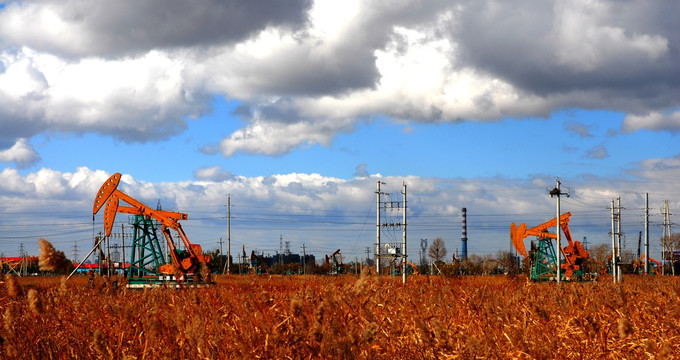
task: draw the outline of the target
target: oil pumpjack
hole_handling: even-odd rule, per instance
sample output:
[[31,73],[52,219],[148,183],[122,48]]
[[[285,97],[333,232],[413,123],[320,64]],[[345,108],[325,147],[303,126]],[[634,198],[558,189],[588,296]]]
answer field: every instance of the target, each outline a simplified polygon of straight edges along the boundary
[[[190,242],[179,221],[188,219],[188,215],[184,213],[154,209],[148,206],[117,189],[121,177],[121,173],[115,173],[102,185],[95,198],[93,209],[93,218],[105,204],[104,217],[105,236],[110,236],[117,212],[134,215],[133,225],[134,229],[130,265],[128,271],[128,288],[138,288],[162,286],[181,287],[198,287],[212,284],[207,266],[210,258],[203,255],[201,246]],[[169,253],[168,260],[163,255],[156,229],[159,225],[167,243],[167,248]],[[171,234],[171,230],[177,233],[185,249],[179,249]],[[127,205],[120,205],[121,200]]]
[[[562,231],[565,235],[568,245],[564,248],[559,244],[559,254],[556,254],[552,240],[557,238],[556,233],[551,233],[547,230],[552,227],[557,227],[558,222],[556,218],[534,227],[529,228],[523,223],[518,226],[513,222],[510,229],[511,241],[518,253],[525,257],[530,257],[531,263],[530,279],[536,281],[556,279],[556,265],[560,259],[559,264],[564,280],[581,280],[587,277],[583,270],[584,261],[591,257],[579,241],[573,241],[568,224],[572,213],[568,212],[560,216],[560,227],[555,230]],[[528,253],[524,244],[524,238],[535,235],[538,239],[538,245],[534,246],[533,240],[530,253]],[[560,254],[564,256],[564,262],[562,262]]]

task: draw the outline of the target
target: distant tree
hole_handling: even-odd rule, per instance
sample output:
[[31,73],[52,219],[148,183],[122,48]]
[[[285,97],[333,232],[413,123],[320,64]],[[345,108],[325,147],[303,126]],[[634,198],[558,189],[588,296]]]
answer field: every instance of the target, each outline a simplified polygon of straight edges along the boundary
[[[460,261],[455,261],[457,262],[453,262],[450,264],[443,264],[439,266],[439,269],[442,274],[446,276],[456,276],[461,274],[461,265],[462,265]],[[427,273],[427,268],[426,271]]]
[[674,254],[676,250],[680,249],[680,233],[676,233],[669,236],[665,236],[660,239],[661,246],[666,252],[662,256],[661,262],[665,264],[667,263],[670,265],[666,265],[666,273],[670,273],[675,275],[675,258]]
[[470,254],[467,258],[463,260],[461,266],[465,274],[470,275],[480,275],[484,273],[484,265],[485,259],[477,254]]
[[509,275],[516,275],[520,273],[519,262],[519,258],[513,253],[509,251],[499,251],[496,255],[498,262],[503,272]]
[[603,273],[606,271],[610,259],[611,251],[612,253],[611,245],[605,244],[598,244],[600,245],[593,246],[588,250],[592,259],[587,261],[586,267],[588,272]]
[[441,238],[436,238],[430,246],[428,250],[428,256],[436,262],[441,264],[447,253],[447,251],[444,242]]

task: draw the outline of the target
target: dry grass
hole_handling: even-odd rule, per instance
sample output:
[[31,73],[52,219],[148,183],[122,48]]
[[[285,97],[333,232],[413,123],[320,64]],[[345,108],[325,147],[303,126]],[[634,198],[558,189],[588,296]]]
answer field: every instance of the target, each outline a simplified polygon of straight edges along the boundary
[[6,278],[0,289],[0,312],[3,316],[0,358],[11,359],[95,358],[126,359],[200,358],[205,359],[356,359],[470,359],[474,358],[513,359],[677,358],[680,351],[680,279],[665,277],[627,277],[621,286],[605,281],[594,283],[533,284],[520,278],[492,277],[409,277],[409,284],[403,285],[400,278],[349,275],[332,277],[309,276],[269,277],[244,276],[216,277],[217,285],[207,289],[126,291],[101,278],[96,279],[94,288],[88,288],[86,277],[77,277],[64,284],[60,278]]

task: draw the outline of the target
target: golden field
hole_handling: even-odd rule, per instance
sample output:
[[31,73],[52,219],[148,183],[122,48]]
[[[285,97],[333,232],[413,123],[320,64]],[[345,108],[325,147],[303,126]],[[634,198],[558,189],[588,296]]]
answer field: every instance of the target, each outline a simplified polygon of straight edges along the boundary
[[680,354],[680,282],[679,278],[630,276],[621,284],[613,284],[609,277],[590,283],[531,283],[520,277],[456,277],[410,276],[407,284],[401,284],[401,278],[365,274],[361,276],[220,276],[213,287],[198,289],[125,290],[123,278],[116,289],[105,277],[97,277],[93,287],[88,285],[87,277],[76,277],[66,282],[60,277],[5,278],[0,290],[0,310],[3,322],[0,343],[0,358],[9,359],[420,359],[614,359],[677,358]]

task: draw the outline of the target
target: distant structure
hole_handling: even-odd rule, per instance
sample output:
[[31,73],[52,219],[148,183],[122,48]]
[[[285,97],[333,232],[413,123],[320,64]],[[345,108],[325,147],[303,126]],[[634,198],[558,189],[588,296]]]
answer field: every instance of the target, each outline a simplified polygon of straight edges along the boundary
[[[303,256],[299,254],[295,254],[288,251],[282,254],[272,255],[266,255],[262,253],[261,257],[268,267],[273,267],[276,263],[284,265],[291,264],[302,264],[303,260]],[[305,254],[304,257],[305,264],[308,266],[316,264],[315,260],[315,256],[311,254]]]
[[461,240],[462,244],[462,259],[467,259],[467,240],[468,242],[467,233],[467,210],[464,206],[464,208],[462,208],[462,236]]

